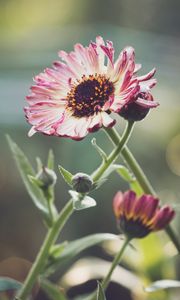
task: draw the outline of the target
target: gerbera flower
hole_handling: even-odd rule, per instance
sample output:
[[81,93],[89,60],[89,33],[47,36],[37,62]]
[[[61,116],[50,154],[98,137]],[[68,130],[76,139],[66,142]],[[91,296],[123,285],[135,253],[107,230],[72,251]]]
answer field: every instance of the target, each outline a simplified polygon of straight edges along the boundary
[[126,47],[120,54],[116,61],[114,59],[114,50],[112,42],[108,41],[105,43],[102,37],[96,37],[96,43],[91,42],[86,48],[80,44],[76,44],[73,51],[69,53],[62,51],[59,52],[60,61],[54,62],[53,67],[45,69],[45,71],[34,78],[35,84],[31,88],[31,94],[26,98],[29,106],[25,108],[26,117],[29,123],[33,126],[29,133],[29,137],[38,131],[50,135],[69,137],[76,140],[82,139],[90,132],[97,131],[101,126],[110,127],[114,125],[115,121],[110,115],[111,112],[118,112],[127,104],[134,101],[140,105],[147,108],[156,107],[158,104],[154,101],[137,97],[141,92],[148,91],[156,84],[156,80],[152,78],[155,72],[155,68],[145,76],[137,77],[136,72],[140,69],[140,65],[135,65],[134,50],[132,47]]
[[146,236],[151,232],[156,231],[163,229],[168,225],[175,215],[175,211],[167,205],[163,207],[159,207],[159,199],[155,198],[154,196],[145,194],[140,197],[135,196],[137,195],[131,190],[124,193],[118,191],[113,200],[113,208],[120,230],[126,235],[131,238],[142,238]]

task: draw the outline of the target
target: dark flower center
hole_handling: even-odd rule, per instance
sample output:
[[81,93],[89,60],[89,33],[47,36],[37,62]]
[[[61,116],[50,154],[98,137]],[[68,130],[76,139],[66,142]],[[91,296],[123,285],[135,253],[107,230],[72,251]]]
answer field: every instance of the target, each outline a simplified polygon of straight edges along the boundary
[[89,75],[89,77],[83,76],[81,82],[80,80],[78,84],[74,85],[70,91],[67,96],[67,102],[68,100],[67,108],[73,111],[73,116],[79,117],[90,116],[91,116],[100,111],[104,105],[109,99],[109,97],[113,94],[114,90],[114,87],[112,82],[103,75],[99,75],[95,74],[96,75]]

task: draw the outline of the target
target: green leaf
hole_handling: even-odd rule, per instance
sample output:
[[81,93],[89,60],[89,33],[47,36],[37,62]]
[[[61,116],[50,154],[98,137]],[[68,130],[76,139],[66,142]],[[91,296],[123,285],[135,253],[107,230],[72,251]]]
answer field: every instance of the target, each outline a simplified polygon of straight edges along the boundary
[[60,244],[53,245],[50,249],[50,250],[49,254],[50,258],[54,259],[60,256],[63,251],[67,245],[69,243],[66,241]]
[[36,157],[37,169],[37,173],[41,171],[43,167],[43,164],[40,158],[38,157]]
[[31,175],[28,175],[29,180],[30,182],[38,187],[41,187],[43,185],[42,181]]
[[144,192],[137,180],[136,179],[130,183],[130,187],[132,191],[133,190],[136,194],[137,196],[141,196]]
[[28,192],[36,207],[37,207],[47,218],[49,214],[46,200],[42,191],[34,182],[30,181],[28,177],[29,175],[33,177],[35,177],[35,172],[30,163],[25,155],[13,140],[8,136],[7,137],[7,138],[10,148],[12,152],[22,179]]
[[61,166],[59,164],[59,170],[66,183],[71,186],[72,186],[72,179],[73,175],[68,171]]
[[99,281],[98,283],[97,296],[97,300],[106,300],[105,294],[101,284],[100,283]]
[[81,210],[96,206],[96,201],[91,197],[84,195],[81,194],[73,190],[69,190],[69,192],[73,200],[73,208],[76,210]]
[[[110,165],[108,169],[104,172],[103,177],[103,178],[107,178],[112,172],[117,171],[119,174],[119,176],[122,169],[124,166],[117,164],[113,164],[111,165]],[[119,173],[118,171],[119,169]]]
[[96,144],[96,138],[93,138],[91,141],[91,142],[93,146],[99,154],[101,156],[102,160],[106,162],[107,160],[107,156],[105,152]]
[[72,260],[72,259],[84,250],[88,248],[101,243],[108,240],[113,240],[118,239],[118,236],[114,235],[115,234],[104,233],[101,233],[97,234],[93,234],[76,240],[68,243],[66,247],[64,249],[60,254],[60,256],[56,258],[52,264],[47,268],[46,273],[48,275],[55,271],[57,268],[68,261]]
[[6,277],[0,277],[0,292],[2,292],[10,290],[17,290],[21,288],[22,284],[19,282],[13,279]]
[[135,179],[134,175],[130,172],[128,168],[123,165],[114,165],[114,168],[115,166],[117,172],[125,181],[130,182],[134,181]]
[[141,187],[135,177],[129,170],[128,168],[123,165],[122,165],[115,164],[111,166],[109,172],[111,172],[116,171],[121,177],[124,180],[129,184],[131,189],[139,196],[143,194],[143,191]]
[[172,280],[161,280],[154,282],[154,283],[147,287],[145,289],[146,292],[155,292],[159,290],[173,288],[180,288],[180,281]]
[[55,166],[54,159],[55,161],[54,157],[54,154],[52,149],[49,150],[49,151],[47,163],[47,168],[54,170],[54,164]]
[[47,280],[43,279],[40,283],[41,287],[45,292],[51,300],[67,300],[67,299],[64,294],[58,286],[54,284]]

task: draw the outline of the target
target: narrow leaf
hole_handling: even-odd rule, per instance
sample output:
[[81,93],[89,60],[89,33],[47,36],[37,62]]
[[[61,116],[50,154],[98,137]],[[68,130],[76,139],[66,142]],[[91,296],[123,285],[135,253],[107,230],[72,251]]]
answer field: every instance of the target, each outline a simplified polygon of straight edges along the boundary
[[47,280],[43,279],[40,283],[41,287],[45,292],[51,300],[67,300],[67,299],[64,294],[58,286],[54,284]]
[[97,296],[97,300],[106,300],[105,294],[101,284],[100,283],[99,281],[98,283]]
[[86,249],[93,246],[101,243],[108,240],[113,240],[118,239],[118,236],[112,234],[106,233],[100,233],[98,234],[93,234],[76,240],[68,243],[66,247],[64,249],[60,254],[60,256],[56,258],[52,264],[47,268],[46,273],[48,275],[55,271],[57,268],[68,261],[72,260],[73,258]]
[[61,166],[59,164],[59,170],[66,183],[71,186],[72,186],[72,179],[73,175],[68,171]]
[[149,286],[145,288],[145,291],[148,292],[155,292],[159,290],[173,288],[180,288],[180,281],[172,280],[160,280],[155,282]]
[[93,146],[99,154],[101,157],[103,161],[107,161],[107,156],[105,152],[96,144],[96,138],[93,138],[91,142]]
[[30,181],[28,177],[29,175],[35,177],[35,172],[30,163],[25,155],[13,140],[8,136],[7,135],[7,139],[15,160],[22,179],[29,194],[35,205],[41,212],[47,216],[48,216],[48,209],[47,205],[46,200],[41,189],[35,184],[31,181]]
[[114,165],[110,165],[110,166],[104,173],[102,178],[107,178],[112,172],[116,171],[121,168],[121,165],[113,164]]
[[50,250],[49,254],[50,258],[54,259],[60,256],[63,251],[67,245],[69,243],[66,241],[60,244],[53,245],[50,249]]
[[130,183],[130,188],[135,192],[137,196],[140,196],[144,193],[140,185],[136,179]]
[[10,290],[16,290],[21,289],[19,288],[23,285],[21,283],[13,279],[6,277],[0,277],[0,292],[4,292]]
[[54,170],[54,164],[55,166],[54,159],[55,161],[54,157],[54,154],[52,149],[49,150],[49,151],[47,163],[47,168]]
[[130,172],[128,168],[123,165],[114,164],[108,169],[111,169],[107,172],[109,172],[108,176],[111,172],[116,171],[121,177],[121,178],[127,182],[132,190],[139,196],[143,194],[143,191],[137,180],[134,175]]
[[130,172],[128,168],[123,165],[114,165],[116,168],[117,173],[126,181],[129,182],[136,180],[135,179],[134,175]]
[[43,165],[41,159],[38,157],[36,157],[37,169],[37,173],[41,171],[43,167]]

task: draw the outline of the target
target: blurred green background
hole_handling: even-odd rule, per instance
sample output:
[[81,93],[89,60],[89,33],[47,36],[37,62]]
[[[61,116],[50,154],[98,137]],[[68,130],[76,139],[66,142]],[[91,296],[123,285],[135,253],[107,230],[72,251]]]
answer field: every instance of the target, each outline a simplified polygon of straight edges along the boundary
[[[70,52],[74,43],[80,42],[86,45],[98,35],[113,41],[117,56],[122,48],[130,44],[136,49],[136,61],[143,64],[142,74],[156,66],[157,70],[158,85],[153,92],[155,99],[160,102],[160,106],[151,112],[145,120],[137,124],[132,137],[129,143],[130,147],[147,174],[163,202],[175,203],[178,211],[180,198],[180,106],[179,102],[180,88],[180,41],[179,36],[180,20],[179,15],[180,1],[156,0],[95,0],[65,0],[38,1],[14,0],[0,0],[0,96],[1,100],[0,117],[0,251],[0,261],[12,256],[21,257],[33,261],[45,235],[45,229],[38,213],[29,198],[22,183],[5,139],[5,134],[9,133],[16,141],[34,164],[36,156],[41,156],[45,161],[49,148],[53,149],[56,156],[56,162],[61,164],[73,173],[80,171],[91,172],[100,162],[98,155],[92,147],[90,141],[95,136],[99,144],[108,152],[113,148],[104,133],[100,132],[89,136],[81,142],[77,142],[61,138],[46,137],[40,134],[28,139],[27,134],[30,127],[25,120],[23,110],[25,103],[24,97],[28,94],[33,76],[52,64],[52,60],[58,60],[57,53],[60,48]],[[94,193],[98,206],[89,210],[74,214],[63,231],[61,239],[74,239],[90,233],[101,232],[117,232],[112,211],[112,197],[119,188],[123,190],[127,188],[123,181],[114,174],[102,188]],[[67,186],[58,174],[57,195],[57,204],[60,209],[68,199]],[[117,123],[117,129],[122,132],[124,125],[124,121],[120,119]],[[178,213],[174,224],[179,232]],[[171,259],[171,254],[166,251],[167,259]],[[170,275],[173,279],[175,275],[173,270]],[[177,299],[170,296],[166,295],[167,299]],[[156,257],[156,248],[152,251]],[[99,253],[92,250],[92,254]]]

